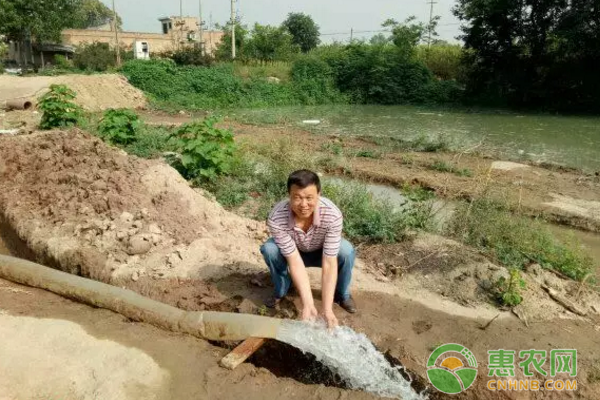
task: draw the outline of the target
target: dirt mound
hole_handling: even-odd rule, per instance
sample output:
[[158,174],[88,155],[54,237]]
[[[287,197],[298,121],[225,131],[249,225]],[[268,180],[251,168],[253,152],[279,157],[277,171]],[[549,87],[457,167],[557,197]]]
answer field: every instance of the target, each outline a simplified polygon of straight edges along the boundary
[[108,146],[93,136],[75,130],[67,132],[56,131],[25,136],[0,138],[0,215],[4,221],[36,256],[37,261],[73,273],[111,283],[135,282],[144,276],[154,278],[212,278],[257,267],[261,262],[259,244],[266,236],[264,224],[242,218],[228,212],[202,192],[194,189],[171,167],[160,161],[150,161],[128,156],[124,152]]
[[100,111],[110,108],[145,108],[147,104],[143,92],[133,87],[122,75],[114,74],[104,74],[102,75],[65,75],[53,77],[36,76],[32,77],[19,77],[4,75],[0,75],[0,108],[3,108],[7,100],[23,97],[37,99],[48,90],[49,86],[53,84],[62,84],[66,85],[77,93],[76,103],[90,111]]

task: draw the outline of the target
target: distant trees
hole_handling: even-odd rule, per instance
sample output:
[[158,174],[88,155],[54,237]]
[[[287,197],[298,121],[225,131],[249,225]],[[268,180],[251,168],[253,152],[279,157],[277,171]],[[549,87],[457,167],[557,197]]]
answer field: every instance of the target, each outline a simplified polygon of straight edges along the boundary
[[[112,10],[99,0],[81,0],[73,17],[73,22],[71,25],[72,28],[83,29],[98,27],[112,22],[113,18],[113,14]],[[117,14],[117,25],[120,30],[122,23],[121,18]]]
[[600,105],[600,77],[594,69],[600,61],[600,14],[597,0],[549,0],[545,1],[533,0],[510,1],[502,0],[459,0],[454,13],[463,21],[463,38],[467,51],[464,63],[469,68],[467,90],[480,101],[487,100],[504,103],[510,106],[544,108],[558,110],[598,112]]
[[300,48],[303,53],[307,53],[318,46],[320,42],[320,34],[319,27],[310,16],[302,13],[290,13],[282,25],[292,36],[292,43],[300,47]]
[[[236,23],[236,58],[243,60],[257,60],[262,62],[285,61],[289,61],[293,55],[300,53],[300,47],[294,44],[292,35],[283,27],[276,27],[267,25],[263,25],[256,23],[251,30],[240,23]],[[230,23],[222,27],[224,34],[223,38],[215,54],[218,59],[225,60],[231,59],[231,26]]]

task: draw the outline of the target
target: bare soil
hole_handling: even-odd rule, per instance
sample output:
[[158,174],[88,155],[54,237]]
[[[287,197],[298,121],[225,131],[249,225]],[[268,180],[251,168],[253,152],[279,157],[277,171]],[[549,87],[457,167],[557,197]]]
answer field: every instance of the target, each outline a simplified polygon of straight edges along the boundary
[[[0,137],[0,234],[11,253],[69,272],[121,286],[184,309],[258,313],[266,313],[261,306],[272,289],[257,248],[266,237],[265,225],[227,212],[208,195],[189,186],[177,172],[160,160],[144,160],[132,157],[81,131],[50,131],[15,137]],[[486,378],[478,379],[477,386],[456,399],[542,399],[567,398],[597,399],[600,395],[599,383],[589,378],[592,365],[600,361],[600,306],[596,292],[532,266],[526,276],[525,306],[516,314],[496,308],[488,286],[507,271],[454,241],[431,235],[422,235],[409,242],[391,246],[361,247],[352,287],[361,311],[354,316],[335,308],[341,322],[367,334],[377,346],[424,379],[426,359],[435,343],[459,342],[473,350],[480,364],[480,376],[487,376],[487,350],[503,348],[522,349],[578,348],[579,354],[579,389],[575,396],[567,393],[491,393],[485,388]],[[33,329],[52,330],[57,336],[78,335],[72,346],[56,352],[54,358],[79,362],[68,355],[76,350],[84,354],[101,338],[121,345],[110,345],[114,355],[121,354],[137,368],[122,371],[149,371],[137,395],[123,389],[119,397],[135,399],[141,392],[148,398],[260,398],[280,396],[295,398],[373,398],[367,394],[343,389],[343,385],[321,371],[314,362],[292,349],[273,344],[233,373],[219,369],[216,361],[227,352],[227,344],[222,348],[191,338],[161,331],[142,324],[135,324],[107,311],[97,310],[36,290],[0,282],[0,303],[11,340],[0,345],[17,347],[33,361],[39,356],[39,348],[23,346],[23,336]],[[97,388],[93,376],[113,377],[114,363],[101,372],[95,364],[80,378],[84,387],[71,398],[84,398],[85,390]],[[540,287],[549,285],[587,311],[585,319],[557,304]],[[272,316],[295,319],[300,299],[291,296]],[[271,140],[278,129],[258,129],[254,137],[241,126],[243,140]],[[40,377],[48,373],[43,364],[28,363],[28,374]],[[318,270],[310,269],[316,299],[320,299]],[[48,325],[34,325],[25,316],[48,319]],[[306,143],[320,149],[320,144],[307,134]],[[72,321],[85,331],[56,320]],[[19,369],[12,372],[17,380],[24,372]],[[57,373],[54,379],[62,382],[68,378]]]
[[53,84],[64,84],[76,92],[77,97],[74,101],[88,111],[100,111],[110,108],[132,108],[141,109],[147,106],[145,95],[138,89],[130,85],[124,76],[116,74],[99,74],[97,75],[64,75],[53,77],[38,76],[30,77],[20,77],[5,75],[0,75],[0,109],[2,109],[8,100],[26,98],[32,100],[34,104],[49,88]]

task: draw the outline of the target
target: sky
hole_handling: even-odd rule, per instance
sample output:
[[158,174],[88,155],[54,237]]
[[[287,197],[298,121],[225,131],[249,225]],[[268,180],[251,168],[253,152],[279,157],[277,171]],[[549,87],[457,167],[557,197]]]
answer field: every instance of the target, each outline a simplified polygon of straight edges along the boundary
[[[390,17],[400,21],[414,14],[419,21],[428,21],[430,8],[427,0],[275,0],[238,0],[237,7],[243,23],[251,25],[257,22],[262,24],[279,25],[290,12],[302,12],[311,15],[320,28],[323,42],[340,41],[349,41],[352,28],[355,32],[354,38],[368,38],[378,33],[373,31],[381,30],[381,23]],[[161,27],[157,18],[180,14],[180,0],[115,0],[117,12],[123,19],[124,24],[123,29],[127,31],[160,32]],[[451,13],[455,0],[435,0],[434,15],[439,15],[441,18],[438,30],[441,39],[457,42],[456,37],[459,33],[459,22]],[[208,27],[212,15],[213,24],[226,22],[230,17],[230,0],[202,0],[203,18]],[[181,0],[183,4],[183,14],[197,16],[199,12],[199,0]],[[101,0],[110,7],[112,0]]]

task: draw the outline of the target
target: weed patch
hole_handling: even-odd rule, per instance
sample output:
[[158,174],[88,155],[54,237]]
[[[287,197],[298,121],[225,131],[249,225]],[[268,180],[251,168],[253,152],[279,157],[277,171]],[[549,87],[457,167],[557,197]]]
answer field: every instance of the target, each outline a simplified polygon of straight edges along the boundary
[[76,93],[64,85],[53,85],[50,86],[50,91],[40,98],[39,108],[43,113],[40,124],[40,128],[45,130],[49,129],[71,127],[76,126],[81,120],[83,116],[83,110],[76,104],[72,102],[76,97]]
[[126,145],[132,143],[136,140],[136,135],[141,123],[138,116],[134,111],[127,109],[111,109],[106,111],[98,127],[99,134],[106,140],[113,144],[121,144]]
[[563,243],[557,240],[548,229],[540,221],[533,221],[526,217],[512,214],[507,206],[488,199],[482,198],[460,205],[455,212],[448,228],[450,234],[459,240],[480,250],[489,255],[506,266],[521,269],[530,263],[538,263],[544,268],[556,270],[576,280],[581,280],[593,271],[593,260],[588,256],[583,254],[576,243]]
[[472,171],[468,169],[461,169],[454,166],[443,161],[436,161],[428,167],[431,169],[440,172],[448,173],[452,173],[459,176],[472,177],[473,175]]

